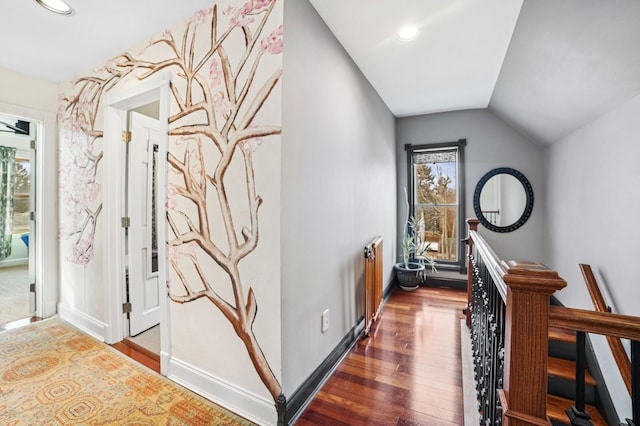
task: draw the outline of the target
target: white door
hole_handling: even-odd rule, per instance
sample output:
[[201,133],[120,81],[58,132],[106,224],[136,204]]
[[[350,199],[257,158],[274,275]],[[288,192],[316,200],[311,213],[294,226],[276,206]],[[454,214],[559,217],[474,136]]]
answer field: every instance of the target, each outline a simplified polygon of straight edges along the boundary
[[128,293],[131,305],[130,320],[130,335],[136,335],[158,324],[160,320],[158,271],[159,265],[157,252],[158,240],[156,219],[157,180],[156,173],[157,169],[158,133],[158,121],[135,112],[130,112],[130,120],[131,140],[128,144],[127,197],[127,215],[130,219],[127,237]]

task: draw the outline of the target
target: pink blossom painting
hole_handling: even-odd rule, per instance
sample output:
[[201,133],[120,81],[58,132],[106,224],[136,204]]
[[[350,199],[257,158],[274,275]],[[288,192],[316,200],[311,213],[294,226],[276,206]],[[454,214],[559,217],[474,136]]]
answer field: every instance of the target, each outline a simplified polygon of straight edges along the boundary
[[[73,248],[66,256],[66,261],[85,266],[94,260],[95,232],[102,208],[99,166],[102,158],[101,99],[110,90],[127,80],[144,80],[164,70],[171,71],[171,113],[169,119],[169,183],[166,201],[168,228],[169,297],[175,304],[186,305],[196,301],[206,301],[226,319],[244,347],[259,378],[275,402],[282,394],[281,386],[270,366],[253,331],[258,311],[258,301],[254,290],[243,278],[242,262],[249,258],[260,244],[262,197],[257,183],[261,177],[256,173],[255,157],[266,144],[279,142],[280,122],[263,113],[282,77],[281,61],[266,60],[283,52],[281,19],[269,20],[277,0],[250,0],[218,8],[217,4],[197,12],[178,30],[161,32],[134,54],[127,52],[112,59],[91,74],[73,80],[73,89],[60,97],[59,120],[62,126],[60,188],[66,218],[61,237],[71,243]],[[214,283],[209,269],[215,267],[225,278],[222,283]]]

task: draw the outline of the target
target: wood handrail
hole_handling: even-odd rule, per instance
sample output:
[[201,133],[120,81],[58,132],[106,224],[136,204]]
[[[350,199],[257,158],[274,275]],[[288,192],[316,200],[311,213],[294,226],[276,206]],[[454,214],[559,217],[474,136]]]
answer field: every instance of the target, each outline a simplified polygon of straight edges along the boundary
[[[508,261],[501,260],[477,231],[478,225],[477,220],[471,218],[468,223],[469,262],[467,324],[472,324],[472,341],[491,364],[495,360],[488,348],[493,349],[496,341],[492,340],[496,318],[501,318],[504,325],[504,354],[502,390],[498,391],[503,410],[502,419],[505,426],[536,425],[549,424],[546,412],[547,369],[548,355],[548,328],[553,327],[587,333],[604,335],[608,340],[626,386],[632,396],[636,416],[637,389],[632,393],[631,376],[637,385],[640,380],[640,367],[631,371],[631,364],[619,339],[631,339],[634,354],[640,353],[640,317],[611,313],[607,307],[590,267],[586,264],[580,266],[597,311],[549,305],[551,295],[566,286],[566,282],[554,271],[539,263]],[[494,311],[484,307],[496,306],[501,296],[504,302],[503,310],[494,315]],[[491,384],[492,376],[481,369],[479,373]],[[487,412],[488,417],[494,416],[495,412]]]
[[[607,340],[626,387],[631,396],[632,391],[631,362],[621,342],[620,338],[608,335],[606,335]],[[579,264],[580,268],[596,311],[609,313],[610,309],[607,305],[601,292],[590,265],[586,264]]]
[[485,263],[503,300],[506,301],[506,285],[504,281],[504,275],[507,273],[508,265],[500,259],[494,251],[484,239],[477,231],[469,231],[469,236]]
[[590,265],[586,264],[579,264],[582,273],[585,280],[586,285],[594,305],[596,311],[603,312],[609,312],[610,310],[606,303],[598,285]]
[[640,317],[631,316],[606,312],[601,312],[557,306],[550,306],[549,326],[570,330],[616,337],[638,341],[640,341]]

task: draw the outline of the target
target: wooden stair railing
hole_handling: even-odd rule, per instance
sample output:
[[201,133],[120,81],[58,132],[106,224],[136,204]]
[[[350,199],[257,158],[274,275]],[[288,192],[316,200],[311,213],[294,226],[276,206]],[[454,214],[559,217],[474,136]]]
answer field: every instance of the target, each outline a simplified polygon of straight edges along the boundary
[[567,285],[555,272],[538,263],[507,261],[500,260],[483,238],[477,232],[478,220],[467,220],[469,231],[469,298],[466,312],[467,322],[471,327],[472,343],[481,413],[484,422],[514,426],[527,425],[550,425],[546,414],[547,392],[548,326],[551,294]]
[[631,372],[632,422],[638,423],[640,419],[640,317],[617,314],[606,312],[600,312],[556,306],[550,306],[549,325],[555,327],[583,333],[590,333],[631,340]]
[[[623,346],[621,339],[607,334],[606,338],[624,382],[630,395],[632,394],[631,381],[631,362]],[[596,311],[601,312],[611,312],[611,310],[607,305],[601,292],[590,265],[580,263],[580,267]]]

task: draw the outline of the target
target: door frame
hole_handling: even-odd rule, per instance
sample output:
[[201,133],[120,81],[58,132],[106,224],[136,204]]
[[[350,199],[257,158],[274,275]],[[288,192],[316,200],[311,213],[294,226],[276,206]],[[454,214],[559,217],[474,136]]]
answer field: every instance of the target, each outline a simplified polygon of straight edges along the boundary
[[[111,92],[107,95],[105,104],[104,151],[105,169],[112,178],[104,179],[104,202],[106,243],[104,257],[105,307],[106,332],[105,337],[107,343],[119,342],[128,336],[126,315],[122,311],[122,305],[125,299],[125,283],[124,230],[120,224],[124,213],[125,182],[124,178],[126,166],[124,162],[125,152],[121,138],[122,131],[127,130],[128,111],[154,101],[159,101],[159,140],[158,159],[166,159],[168,147],[170,86],[171,73],[166,72],[137,83],[131,86]],[[161,374],[168,375],[169,370],[170,348],[169,305],[167,292],[166,221],[166,206],[167,182],[167,160],[160,160],[158,164],[158,189],[157,218],[159,275],[158,280],[160,298]]]
[[35,253],[36,317],[47,318],[56,314],[59,294],[58,245],[58,166],[57,162],[58,154],[56,115],[52,112],[48,112],[6,103],[0,102],[0,111],[5,114],[13,116],[30,122],[37,130],[35,141],[36,174],[35,205]]

